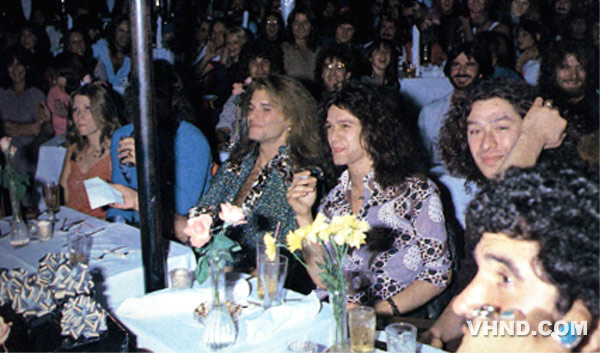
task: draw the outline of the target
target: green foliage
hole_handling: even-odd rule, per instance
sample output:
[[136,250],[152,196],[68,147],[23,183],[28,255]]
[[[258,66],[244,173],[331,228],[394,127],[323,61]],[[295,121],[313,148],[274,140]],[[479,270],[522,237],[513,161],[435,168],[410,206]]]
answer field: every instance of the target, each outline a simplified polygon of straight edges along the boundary
[[29,176],[25,172],[16,171],[11,165],[11,159],[9,156],[7,159],[7,165],[0,172],[0,181],[2,186],[9,189],[11,188],[11,179],[13,184],[14,190],[16,197],[20,200],[26,195],[27,188],[30,184]]
[[227,237],[225,234],[229,225],[227,223],[220,227],[216,227],[212,230],[213,232],[218,231],[212,238],[208,244],[201,248],[197,248],[195,249],[200,256],[196,270],[196,279],[200,285],[205,282],[209,275],[210,266],[209,265],[209,259],[214,259],[221,257],[227,262],[232,262],[233,260],[231,252],[241,251],[241,246],[236,242]]

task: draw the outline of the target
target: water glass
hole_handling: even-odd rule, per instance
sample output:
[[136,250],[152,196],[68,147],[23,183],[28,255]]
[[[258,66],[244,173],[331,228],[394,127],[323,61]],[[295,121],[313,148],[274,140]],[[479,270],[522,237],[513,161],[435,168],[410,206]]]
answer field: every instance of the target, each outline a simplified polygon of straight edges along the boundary
[[37,223],[37,236],[39,241],[47,241],[53,238],[53,233],[54,223],[48,220],[39,220]]
[[182,289],[191,288],[193,284],[194,275],[193,271],[187,268],[176,268],[169,271],[169,287],[175,289]]
[[84,234],[79,234],[74,233],[70,234],[67,234],[67,241],[68,245],[69,257],[70,261],[73,266],[80,262],[87,264],[90,256],[92,243],[93,238]]
[[352,352],[364,353],[374,351],[374,347],[376,324],[376,318],[375,311],[372,307],[364,306],[360,306],[353,309],[348,312],[348,318],[350,333],[350,343]]
[[[256,268],[258,273],[258,271],[259,265],[261,261],[261,257],[266,257],[265,248],[266,250],[265,245],[262,237],[258,237],[256,244]],[[260,300],[264,299],[264,291],[260,277],[257,281],[257,286],[256,293],[257,291],[257,296]]]
[[388,325],[385,329],[385,331],[387,338],[387,352],[408,352],[412,353],[416,352],[416,346],[417,330],[415,326],[409,323],[400,322]]
[[259,259],[260,260],[258,269],[259,279],[262,284],[264,291],[263,307],[266,308],[283,304],[283,288],[287,274],[288,258],[282,255],[280,255],[275,257],[274,261],[270,261],[267,256],[260,256]]

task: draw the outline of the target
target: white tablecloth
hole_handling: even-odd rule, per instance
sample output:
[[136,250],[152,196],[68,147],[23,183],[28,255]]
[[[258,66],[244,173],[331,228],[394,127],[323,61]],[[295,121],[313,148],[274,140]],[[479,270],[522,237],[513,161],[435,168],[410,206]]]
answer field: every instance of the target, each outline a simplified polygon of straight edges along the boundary
[[[70,232],[78,231],[88,234],[104,227],[104,230],[94,235],[89,266],[91,272],[102,276],[96,288],[106,300],[107,308],[113,311],[127,298],[143,295],[145,291],[141,255],[140,234],[139,229],[123,223],[111,223],[86,215],[65,207],[61,207],[61,211],[57,214],[58,220],[56,228],[60,228],[66,218],[68,224],[78,220],[85,219],[84,223],[73,227]],[[0,266],[8,269],[19,268],[32,272],[37,272],[39,261],[46,253],[66,252],[67,233],[56,231],[53,238],[47,242],[32,241],[26,246],[15,249],[9,244],[9,236],[0,239]],[[195,269],[195,256],[190,248],[174,242],[170,242],[169,247],[167,264],[168,268],[185,267]],[[131,251],[125,256],[118,256],[114,254],[108,254],[101,259],[98,258],[108,250],[112,250],[121,246],[125,246],[116,253],[122,253],[126,251]],[[0,229],[4,235],[9,229],[9,223],[3,219],[0,223]]]
[[[154,292],[139,298],[131,298],[123,302],[116,312],[116,316],[136,335],[138,347],[158,352],[210,352],[203,341],[204,326],[193,318],[193,311],[201,302],[211,300],[210,290],[206,284],[195,288],[180,290],[167,289]],[[288,345],[295,341],[311,341],[319,344],[320,352],[330,345],[333,332],[333,321],[330,303],[320,303],[314,294],[306,296],[287,290],[285,304],[265,311],[261,307],[250,304],[242,313],[238,321],[238,332],[236,343],[226,352],[287,352]],[[424,344],[419,352],[428,353],[438,353],[443,352]],[[258,300],[253,290],[249,300],[254,301]],[[252,287],[256,283],[254,279],[250,281]]]
[[430,77],[428,78],[404,78],[400,79],[400,92],[410,99],[420,107],[422,107],[427,104],[446,95],[451,92],[453,88],[449,80],[445,77]]

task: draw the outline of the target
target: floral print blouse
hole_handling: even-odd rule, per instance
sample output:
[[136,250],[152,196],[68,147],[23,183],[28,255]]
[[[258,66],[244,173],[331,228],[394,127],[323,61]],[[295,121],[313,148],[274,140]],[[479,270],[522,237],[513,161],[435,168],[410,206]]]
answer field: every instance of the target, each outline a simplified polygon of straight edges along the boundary
[[[262,169],[241,206],[247,216],[248,224],[230,228],[228,235],[234,240],[238,241],[242,247],[241,251],[233,253],[235,268],[250,268],[255,266],[256,240],[266,232],[274,232],[280,221],[279,241],[283,243],[288,232],[297,228],[295,213],[288,204],[286,198],[286,191],[292,180],[291,166],[287,146],[282,146],[275,157]],[[246,155],[238,165],[228,161],[220,167],[215,177],[212,178],[209,190],[199,200],[195,207],[190,210],[189,216],[193,217],[207,212],[213,216],[213,226],[221,223],[217,216],[220,204],[226,202],[232,203],[254,166],[259,151],[255,150]]]
[[[371,229],[367,235],[367,244],[349,254],[344,265],[344,270],[351,283],[349,302],[370,305],[378,301],[387,299],[400,292],[416,280],[427,281],[438,287],[446,287],[449,283],[449,276],[452,263],[447,243],[445,223],[439,191],[433,182],[425,178],[408,177],[401,185],[383,188],[374,180],[374,171],[372,170],[363,178],[364,202],[356,218],[368,221]],[[341,175],[338,183],[321,202],[321,212],[329,218],[352,213],[350,191],[351,185],[348,170]]]

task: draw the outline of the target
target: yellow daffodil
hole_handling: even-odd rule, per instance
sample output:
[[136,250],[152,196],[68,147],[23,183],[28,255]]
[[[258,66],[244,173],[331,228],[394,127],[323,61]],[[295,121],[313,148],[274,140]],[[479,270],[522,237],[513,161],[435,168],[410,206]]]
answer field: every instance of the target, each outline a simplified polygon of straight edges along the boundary
[[366,232],[370,229],[369,225],[366,221],[362,221],[354,220],[352,227],[351,226],[352,231],[346,239],[346,243],[351,247],[358,248],[363,244],[365,244],[366,240]]
[[302,249],[302,242],[304,238],[305,234],[301,230],[303,229],[301,228],[293,232],[290,232],[287,236],[287,246],[289,251],[293,253],[294,252]]
[[265,252],[270,261],[274,261],[276,254],[276,245],[275,240],[271,233],[269,232],[270,233],[265,233],[263,240],[264,240],[265,248]]
[[320,239],[324,242],[328,242],[331,232],[329,223],[327,223],[327,218],[320,212],[316,217],[312,225],[313,229],[312,229],[314,240],[313,242],[316,242],[316,238]]

